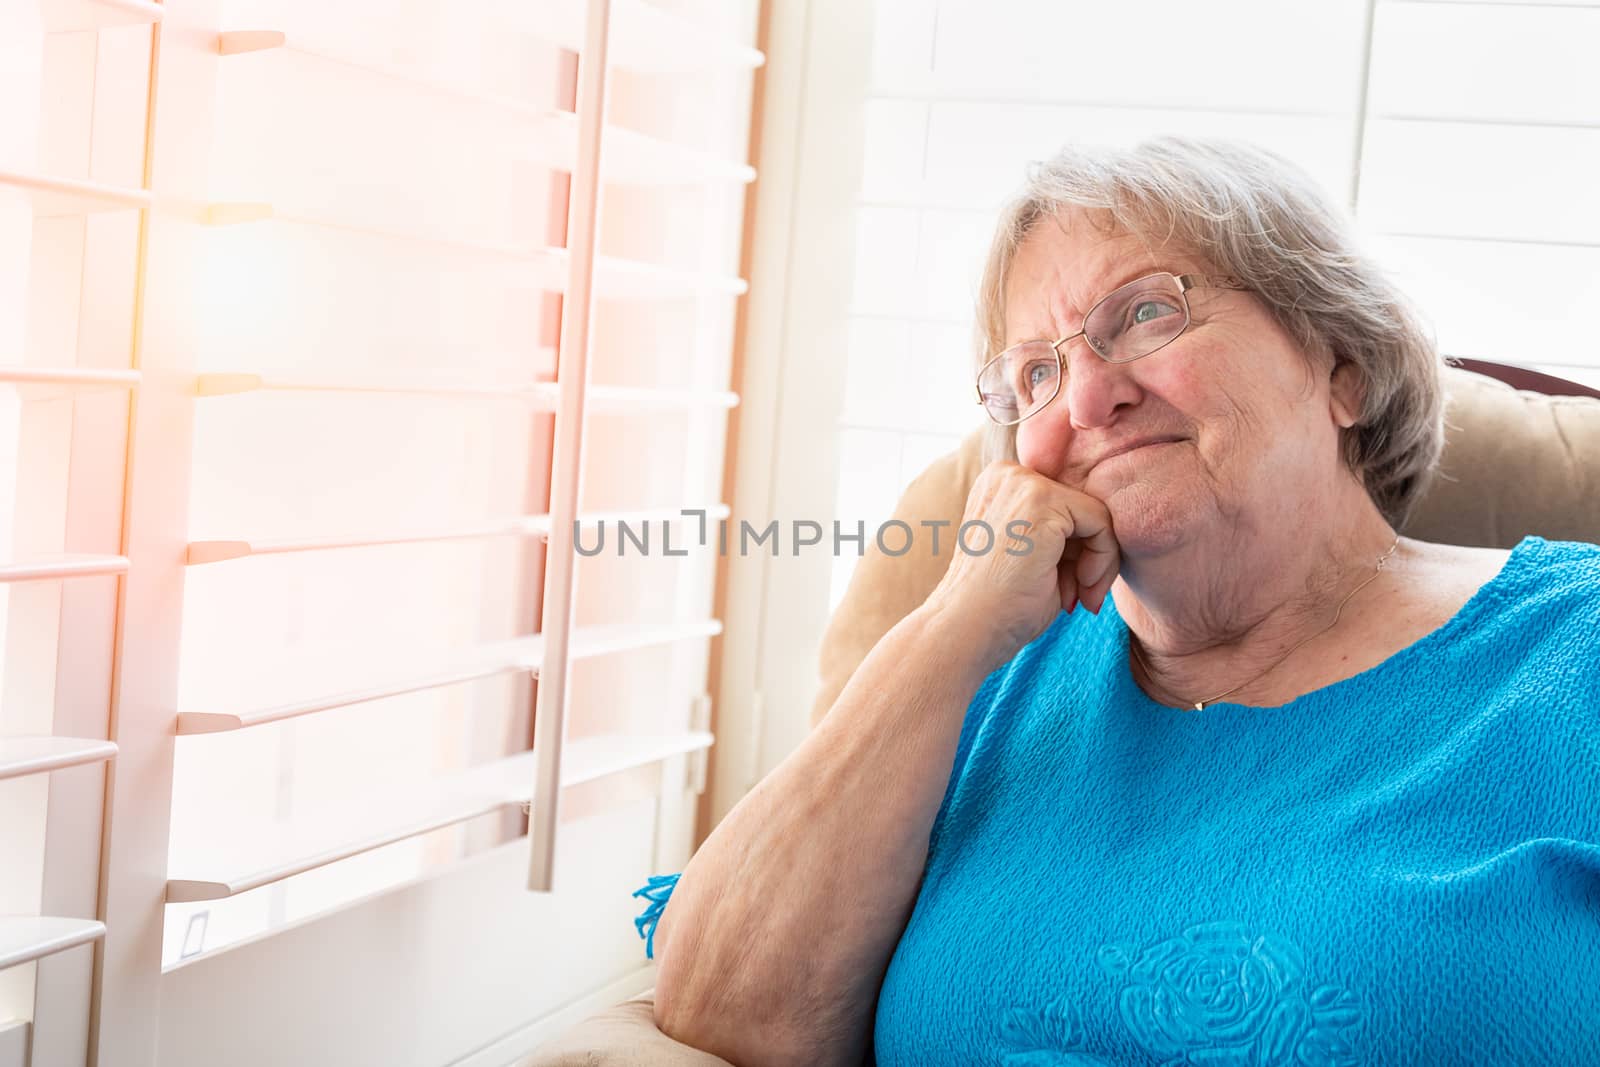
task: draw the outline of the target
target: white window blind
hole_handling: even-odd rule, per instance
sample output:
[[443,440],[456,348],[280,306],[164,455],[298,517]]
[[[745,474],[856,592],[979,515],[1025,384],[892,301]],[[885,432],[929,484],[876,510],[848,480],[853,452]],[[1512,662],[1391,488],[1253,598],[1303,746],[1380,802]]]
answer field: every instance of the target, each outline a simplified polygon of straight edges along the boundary
[[[1600,42],[1600,7],[1590,4],[1365,0],[1303,5],[1244,0],[1202,6],[1166,0],[1098,7],[1031,2],[879,0],[875,15],[846,390],[839,425],[838,515],[882,521],[907,482],[982,419],[972,397],[974,295],[998,207],[1022,179],[1024,166],[1069,142],[1127,144],[1161,133],[1229,136],[1255,141],[1300,163],[1340,202],[1354,205],[1371,247],[1431,321],[1443,354],[1525,365],[1586,384],[1600,383],[1600,344],[1587,324],[1600,293],[1600,210],[1588,191],[1600,170],[1600,74],[1590,58]],[[846,553],[833,567],[832,603],[841,597],[856,558]]]
[[[711,725],[705,683],[717,558],[710,550],[665,556],[662,529],[693,546],[691,508],[723,517],[722,478],[744,205],[756,6],[611,0],[603,114],[579,97],[587,11],[581,2],[367,5],[28,0],[0,30],[6,48],[0,271],[0,391],[0,488],[9,516],[0,545],[5,655],[0,661],[0,861],[5,861],[0,952],[0,1058],[32,1041],[33,1063],[507,1062],[578,995],[619,995],[649,982],[630,924],[629,886],[687,858]],[[556,706],[564,717],[554,889],[527,892],[537,717]],[[584,355],[560,349],[575,281],[595,296]],[[566,512],[609,549],[593,558],[549,558]],[[545,589],[553,572],[571,576],[572,622],[545,612]],[[654,552],[617,555],[617,521],[649,528]],[[583,203],[585,136],[599,137],[598,197]],[[563,645],[561,699],[538,689]],[[599,237],[591,258],[568,237],[593,222]],[[46,953],[74,967],[57,982],[33,959]],[[415,1018],[392,1026],[397,1001]]]
[[108,725],[119,576],[129,569],[119,541],[129,403],[141,380],[130,359],[141,209],[150,202],[142,181],[144,114],[150,27],[162,10],[151,3],[7,3],[0,7],[0,460],[0,916],[0,1063],[72,1063],[86,1061],[95,947],[105,930],[96,913],[105,767],[117,754]]

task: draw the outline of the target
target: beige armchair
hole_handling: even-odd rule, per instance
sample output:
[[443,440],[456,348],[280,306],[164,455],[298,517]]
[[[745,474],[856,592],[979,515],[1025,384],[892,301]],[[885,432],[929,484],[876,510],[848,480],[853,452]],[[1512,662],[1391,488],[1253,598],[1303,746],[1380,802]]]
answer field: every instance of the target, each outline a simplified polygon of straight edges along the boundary
[[[1445,368],[1447,438],[1439,475],[1401,532],[1424,540],[1465,545],[1511,547],[1527,534],[1600,543],[1600,391],[1512,368],[1469,361],[1469,367]],[[950,555],[918,554],[928,539],[917,539],[908,554],[889,558],[869,546],[827,628],[820,647],[819,686],[811,717],[815,726],[878,639],[925,598],[942,576]],[[517,1065],[521,1067],[657,1067],[728,1067],[728,1061],[669,1039],[654,1026],[650,991],[585,1020]],[[906,488],[894,516],[916,527],[923,520],[948,519],[959,525],[969,490],[981,468],[983,429],[972,432],[956,451],[936,460]]]

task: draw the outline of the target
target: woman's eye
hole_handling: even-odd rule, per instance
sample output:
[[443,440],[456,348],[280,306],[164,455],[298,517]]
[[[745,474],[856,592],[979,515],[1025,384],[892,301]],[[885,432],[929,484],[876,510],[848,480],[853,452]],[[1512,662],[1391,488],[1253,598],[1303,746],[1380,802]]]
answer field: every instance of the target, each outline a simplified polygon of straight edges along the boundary
[[1030,389],[1035,389],[1055,376],[1056,366],[1052,363],[1046,363],[1041,361],[1033,364],[1027,369],[1025,378]]
[[1132,323],[1137,324],[1142,324],[1170,314],[1176,313],[1177,309],[1171,305],[1162,301],[1152,300],[1144,300],[1134,305],[1132,315]]

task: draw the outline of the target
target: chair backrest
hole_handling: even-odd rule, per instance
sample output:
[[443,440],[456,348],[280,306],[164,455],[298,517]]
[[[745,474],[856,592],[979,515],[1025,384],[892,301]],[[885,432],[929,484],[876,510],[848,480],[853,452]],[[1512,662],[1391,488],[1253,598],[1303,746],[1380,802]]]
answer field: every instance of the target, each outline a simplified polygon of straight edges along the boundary
[[[1445,445],[1437,476],[1400,532],[1421,540],[1462,545],[1512,547],[1526,535],[1600,543],[1600,393],[1564,380],[1495,364],[1482,365],[1502,376],[1511,371],[1517,381],[1545,380],[1552,390],[1533,393],[1467,368],[1447,365],[1442,372],[1447,397]],[[884,633],[925,599],[942,577],[950,559],[948,537],[939,556],[932,555],[930,538],[916,537],[905,555],[890,557],[878,551],[869,536],[864,555],[826,629],[819,648],[819,687],[810,717],[813,725],[827,712],[857,666]],[[984,429],[969,433],[957,450],[936,460],[907,486],[893,516],[917,531],[923,521],[945,520],[959,526],[969,490],[982,467]]]
[[1451,364],[1508,384],[1514,388],[1554,396],[1575,396],[1600,398],[1600,390],[1586,385],[1524,367],[1468,358],[1456,358],[1449,361]]

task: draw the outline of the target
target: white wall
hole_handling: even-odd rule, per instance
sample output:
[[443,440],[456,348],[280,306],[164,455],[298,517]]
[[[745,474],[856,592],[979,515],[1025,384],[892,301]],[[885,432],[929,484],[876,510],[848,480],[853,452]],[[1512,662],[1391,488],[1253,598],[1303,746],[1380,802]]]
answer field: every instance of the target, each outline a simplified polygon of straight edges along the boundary
[[1361,187],[1360,220],[1376,235],[1375,247],[1434,323],[1441,349],[1450,355],[1528,364],[1572,380],[1600,386],[1600,336],[1594,328],[1596,306],[1600,306],[1600,204],[1591,194],[1600,173],[1600,70],[1593,58],[1600,46],[1600,7],[1592,5],[1405,3],[1380,2],[1375,23],[1369,117]]

